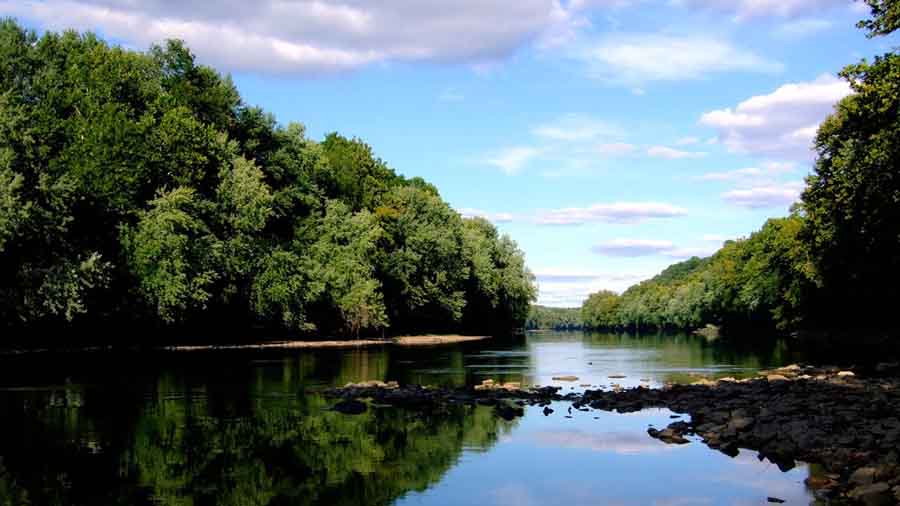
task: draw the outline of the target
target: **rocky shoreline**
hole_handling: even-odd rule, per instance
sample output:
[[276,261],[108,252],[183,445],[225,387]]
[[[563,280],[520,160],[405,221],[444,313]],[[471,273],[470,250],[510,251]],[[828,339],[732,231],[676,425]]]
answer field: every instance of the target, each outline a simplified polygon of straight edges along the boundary
[[660,390],[641,387],[616,391],[594,390],[561,394],[561,387],[523,388],[516,384],[496,384],[489,380],[475,387],[452,389],[370,382],[326,390],[326,395],[339,399],[334,409],[349,414],[364,412],[371,405],[434,411],[456,404],[493,406],[497,415],[507,419],[523,416],[525,405],[541,406],[545,415],[552,415],[552,402],[571,402],[570,409],[633,412],[648,408],[666,408],[676,413],[690,416],[689,420],[674,422],[664,429],[649,428],[648,435],[668,444],[685,444],[697,439],[712,448],[734,457],[742,449],[754,450],[783,470],[791,469],[797,461],[822,464],[825,474],[807,479],[807,484],[817,497],[831,504],[887,505],[900,503],[900,365],[885,364],[867,371],[794,365],[762,373],[758,378],[739,380],[724,378],[716,381],[702,380],[690,385],[668,385]]

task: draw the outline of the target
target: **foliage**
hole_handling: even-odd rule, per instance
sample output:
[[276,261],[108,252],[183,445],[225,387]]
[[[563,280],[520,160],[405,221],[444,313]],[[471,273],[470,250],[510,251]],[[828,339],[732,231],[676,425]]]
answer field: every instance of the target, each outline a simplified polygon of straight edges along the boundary
[[578,308],[562,308],[532,305],[526,324],[526,328],[532,330],[576,330],[583,328],[582,317],[582,311]]
[[900,28],[900,1],[896,0],[864,0],[866,4],[870,7],[872,19],[864,20],[860,21],[856,26],[868,30],[868,36],[872,37],[889,34]]
[[503,331],[522,326],[535,289],[517,245],[487,224],[462,219],[425,180],[400,177],[362,141],[330,133],[321,143],[308,139],[302,124],[279,125],[272,115],[244,103],[230,79],[198,64],[182,42],[170,41],[142,53],[110,46],[92,34],[48,32],[39,37],[10,20],[0,21],[0,217],[0,314],[6,327],[28,328],[40,325],[98,326],[103,321],[187,329],[212,325],[298,332],[314,331],[350,336],[384,331]]
[[804,221],[798,214],[787,218],[769,220],[761,230],[744,239],[729,242],[712,257],[705,259],[694,258],[672,265],[656,277],[629,288],[620,296],[607,290],[592,294],[582,306],[582,315],[588,328],[658,328],[685,329],[696,328],[708,323],[730,326],[773,326],[783,329],[795,328],[803,323],[803,317],[808,313],[807,300],[816,285],[815,272],[809,251],[799,237]]

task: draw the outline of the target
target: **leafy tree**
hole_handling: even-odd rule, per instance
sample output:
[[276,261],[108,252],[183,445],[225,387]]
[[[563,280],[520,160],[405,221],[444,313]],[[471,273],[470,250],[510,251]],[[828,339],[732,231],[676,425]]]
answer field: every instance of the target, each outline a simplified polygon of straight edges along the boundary
[[872,19],[863,20],[856,25],[869,31],[868,36],[871,37],[890,34],[900,27],[900,3],[896,0],[864,0],[866,4],[870,7]]
[[900,178],[897,173],[900,156],[900,55],[890,53],[876,59],[872,64],[864,62],[846,67],[841,74],[852,86],[854,93],[841,101],[834,112],[820,127],[815,143],[818,155],[813,175],[809,177],[802,197],[806,220],[805,238],[816,255],[817,264],[832,305],[844,305],[843,314],[855,314],[860,320],[855,324],[877,325],[881,319],[890,320],[890,306],[900,293],[896,281],[900,275]]
[[214,251],[218,246],[218,241],[202,218],[204,204],[191,188],[178,188],[170,192],[164,193],[150,203],[150,209],[142,213],[135,227],[123,229],[122,242],[132,270],[140,285],[141,293],[151,303],[160,319],[167,323],[185,322],[191,312],[204,310],[212,297],[212,285],[219,277]]

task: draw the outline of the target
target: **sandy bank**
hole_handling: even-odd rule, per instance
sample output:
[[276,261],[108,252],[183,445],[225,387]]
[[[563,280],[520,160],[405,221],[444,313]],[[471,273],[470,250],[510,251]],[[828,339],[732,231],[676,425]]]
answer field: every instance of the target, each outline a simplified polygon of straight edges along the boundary
[[162,347],[166,351],[186,351],[264,349],[334,349],[372,347],[393,345],[400,346],[434,346],[482,340],[490,338],[486,336],[440,335],[418,335],[416,336],[404,336],[388,339],[327,340],[321,341],[306,341],[294,340],[247,344],[217,345],[179,345]]

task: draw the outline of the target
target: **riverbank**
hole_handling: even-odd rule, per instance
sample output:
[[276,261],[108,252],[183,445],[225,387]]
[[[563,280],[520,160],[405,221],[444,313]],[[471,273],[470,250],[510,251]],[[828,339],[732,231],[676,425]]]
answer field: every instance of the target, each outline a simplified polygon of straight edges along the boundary
[[485,340],[491,337],[487,336],[440,335],[424,335],[402,336],[393,338],[377,339],[331,340],[314,341],[292,340],[247,344],[215,345],[185,345],[167,346],[160,349],[167,351],[195,351],[218,350],[244,350],[267,349],[334,349],[391,346],[413,347],[418,346],[435,346]]
[[617,391],[591,390],[561,394],[561,387],[521,388],[515,384],[496,384],[487,381],[477,387],[449,389],[370,383],[329,390],[326,394],[340,399],[334,409],[350,414],[364,412],[368,405],[360,399],[371,399],[372,403],[433,412],[452,404],[493,405],[498,416],[509,419],[524,415],[525,405],[543,406],[545,415],[553,415],[552,402],[571,402],[570,409],[633,412],[649,408],[665,408],[691,418],[674,422],[667,427],[649,429],[647,435],[668,444],[685,444],[697,441],[733,457],[742,449],[754,450],[783,470],[791,469],[797,461],[821,464],[825,472],[807,480],[807,485],[820,499],[854,504],[896,504],[900,499],[900,365],[888,364],[869,370],[852,370],[794,365],[761,373],[760,377],[743,380],[724,378],[717,381],[701,380],[691,385],[670,385],[660,389],[637,388]]

